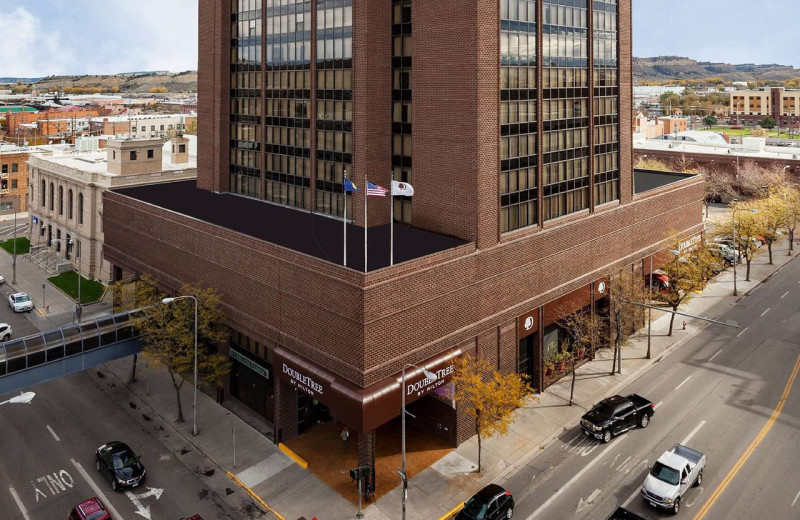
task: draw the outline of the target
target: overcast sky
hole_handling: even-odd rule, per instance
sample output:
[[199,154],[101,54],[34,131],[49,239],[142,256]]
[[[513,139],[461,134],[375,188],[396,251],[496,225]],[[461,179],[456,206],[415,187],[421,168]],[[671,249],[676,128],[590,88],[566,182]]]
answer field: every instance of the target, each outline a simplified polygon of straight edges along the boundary
[[3,29],[4,41],[0,48],[0,77],[34,77],[54,75],[108,74],[155,70],[181,71],[197,69],[197,5],[199,0],[0,0],[0,25]]
[[[197,3],[205,0],[0,0],[0,25],[4,30],[4,43],[0,47],[0,77],[31,77],[67,74],[108,74],[149,70],[183,71],[197,68]],[[634,0],[634,56],[641,57],[664,55],[678,55],[705,61],[736,63],[776,63],[800,67],[800,32],[796,29],[800,16],[800,0],[669,0]]]

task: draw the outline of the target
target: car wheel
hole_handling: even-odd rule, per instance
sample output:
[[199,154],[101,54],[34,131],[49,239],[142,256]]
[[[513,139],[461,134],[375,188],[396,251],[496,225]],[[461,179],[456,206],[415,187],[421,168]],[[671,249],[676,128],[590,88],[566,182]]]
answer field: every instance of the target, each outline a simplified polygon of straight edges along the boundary
[[119,488],[119,486],[116,479],[113,479],[112,482],[112,490],[116,492]]
[[506,513],[506,515],[505,515],[507,519],[511,519],[513,515],[513,508],[509,508]]
[[605,444],[606,443],[610,442],[612,435],[610,429],[608,429],[603,433],[602,440]]
[[674,502],[671,512],[673,515],[677,515],[679,513],[680,507],[680,498],[677,498]]
[[8,341],[10,339],[10,335],[9,334],[5,334],[7,335],[3,336],[3,340],[1,340],[5,342]]
[[697,477],[694,485],[697,486],[701,485],[702,481],[702,470],[701,470],[698,475]]
[[641,428],[645,428],[648,426],[649,422],[649,417],[647,414],[643,414],[640,419],[639,424]]

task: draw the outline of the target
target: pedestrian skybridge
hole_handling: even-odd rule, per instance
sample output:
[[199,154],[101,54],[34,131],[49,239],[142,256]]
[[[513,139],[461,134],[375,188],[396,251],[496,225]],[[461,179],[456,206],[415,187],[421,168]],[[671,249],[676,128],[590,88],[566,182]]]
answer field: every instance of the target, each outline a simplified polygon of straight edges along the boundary
[[154,306],[104,316],[84,321],[78,324],[0,343],[0,396],[32,387],[38,384],[88,369],[103,363],[136,354],[142,349],[138,325],[148,318],[148,313],[157,312],[158,307]]

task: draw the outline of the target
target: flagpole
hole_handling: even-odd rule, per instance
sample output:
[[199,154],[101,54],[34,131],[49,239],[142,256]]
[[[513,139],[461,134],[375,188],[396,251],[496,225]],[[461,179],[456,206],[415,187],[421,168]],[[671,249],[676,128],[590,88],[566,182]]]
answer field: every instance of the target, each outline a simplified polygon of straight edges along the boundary
[[394,208],[393,200],[394,194],[393,195],[394,179],[394,171],[392,168],[391,172],[390,195],[390,266],[393,266],[393,250],[394,242],[393,238]]
[[346,167],[343,171],[343,192],[344,204],[343,227],[343,265],[346,266],[347,264],[347,235],[346,231],[347,219],[347,214],[346,193],[347,195],[346,182],[347,179],[346,174]]
[[365,174],[365,184],[364,207],[364,272],[367,273],[368,248],[367,247],[368,227],[367,223],[368,217],[367,208],[367,204],[369,193],[369,184]]

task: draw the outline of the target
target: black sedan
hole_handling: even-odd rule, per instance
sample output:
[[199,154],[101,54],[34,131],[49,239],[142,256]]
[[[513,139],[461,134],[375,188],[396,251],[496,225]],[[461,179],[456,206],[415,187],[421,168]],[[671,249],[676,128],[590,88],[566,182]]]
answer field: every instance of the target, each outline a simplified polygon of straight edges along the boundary
[[125,487],[136,487],[144,481],[146,472],[137,455],[124,443],[117,441],[113,441],[98,447],[96,454],[96,469],[110,480],[113,490],[117,491]]
[[490,484],[478,492],[465,503],[464,507],[456,516],[455,520],[490,520],[509,519],[512,517],[515,504],[514,500],[510,493],[498,485],[494,484]]

